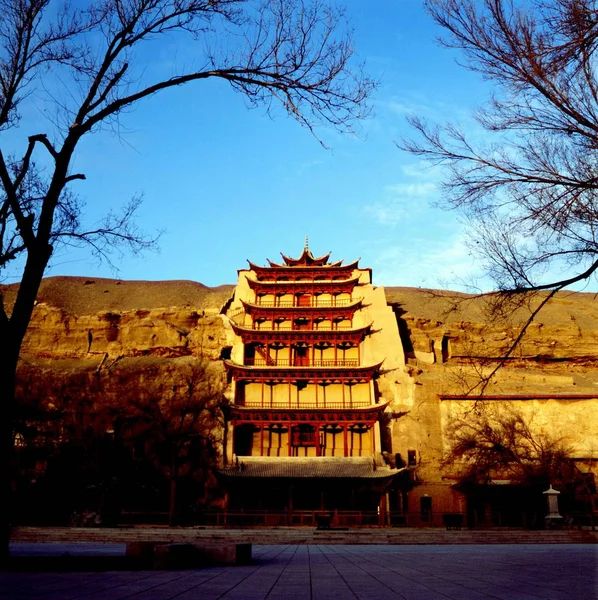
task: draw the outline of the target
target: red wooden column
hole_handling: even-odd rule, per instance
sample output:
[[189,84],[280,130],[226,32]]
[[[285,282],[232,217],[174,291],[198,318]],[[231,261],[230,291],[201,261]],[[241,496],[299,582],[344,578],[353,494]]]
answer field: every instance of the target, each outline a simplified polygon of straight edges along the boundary
[[264,426],[262,423],[260,426],[260,456],[264,456]]
[[348,455],[348,425],[344,423],[343,427],[343,431],[344,449],[344,456],[347,457]]
[[292,439],[292,426],[289,422],[288,429],[288,456],[291,457],[292,455],[292,443],[291,445]]
[[320,456],[321,449],[320,444],[320,435],[319,424],[316,422],[311,425],[315,427],[316,443],[316,456]]
[[378,517],[379,523],[378,521],[379,526],[384,527],[387,523],[386,524],[387,504],[387,496],[386,492],[381,494],[378,509]]
[[375,454],[376,450],[376,441],[375,428],[375,424],[374,422],[371,426],[371,430],[372,434],[371,436],[372,446],[372,454]]

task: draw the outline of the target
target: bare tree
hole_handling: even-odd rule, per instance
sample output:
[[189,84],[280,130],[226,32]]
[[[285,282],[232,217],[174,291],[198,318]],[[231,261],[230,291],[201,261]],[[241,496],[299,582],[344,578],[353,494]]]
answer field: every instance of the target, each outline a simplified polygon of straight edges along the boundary
[[591,522],[594,528],[594,496],[589,483],[590,473],[582,472],[575,459],[568,440],[564,437],[540,431],[534,424],[532,415],[528,416],[508,405],[499,406],[477,402],[472,410],[466,410],[461,414],[454,414],[449,420],[445,431],[446,447],[442,463],[444,468],[461,484],[486,485],[496,479],[509,480],[512,484],[531,488],[538,492],[543,491],[550,483],[579,489],[587,496]]
[[495,478],[502,479],[506,478],[519,483],[527,483],[537,481],[543,483],[567,478],[572,467],[571,453],[566,440],[535,432],[531,423],[519,412],[508,407],[498,408],[478,405],[474,412],[469,411],[463,416],[454,416],[447,425],[446,438],[449,443],[443,462],[453,470],[461,480],[476,483],[486,483]]
[[[594,55],[598,39],[598,2],[588,0],[426,0],[427,11],[446,33],[440,43],[457,50],[465,57],[465,66],[493,84],[493,96],[474,116],[485,135],[475,135],[454,124],[434,125],[418,117],[410,119],[416,138],[404,141],[402,147],[415,155],[447,168],[442,190],[445,207],[461,212],[469,226],[470,247],[500,292],[489,297],[490,314],[506,312],[527,304],[530,316],[504,358],[509,357],[537,315],[558,291],[593,277],[598,267],[598,162],[595,155],[598,144],[598,80]],[[496,370],[478,386],[483,391]]]
[[137,399],[120,408],[120,417],[130,424],[130,430],[122,435],[144,441],[148,455],[160,471],[164,473],[170,484],[169,525],[176,525],[178,512],[177,495],[179,483],[183,475],[202,477],[204,484],[221,451],[219,433],[224,425],[221,408],[225,383],[224,373],[211,367],[207,361],[202,360],[191,367],[179,386],[171,390],[165,390],[158,396],[153,393],[141,393]]
[[[137,251],[152,243],[135,228],[133,216],[138,203],[134,200],[121,215],[109,214],[102,223],[88,229],[82,221],[81,206],[71,186],[86,176],[73,170],[73,156],[82,138],[103,127],[111,126],[136,103],[163,90],[191,82],[213,78],[225,79],[253,105],[269,107],[280,103],[290,116],[313,132],[318,123],[347,132],[367,110],[367,101],[374,84],[353,61],[353,46],[342,11],[321,0],[276,0],[260,3],[249,0],[95,0],[62,7],[54,0],[0,0],[0,136],[18,124],[23,103],[32,92],[44,93],[51,108],[48,129],[30,136],[17,156],[0,149],[0,276],[10,267],[20,272],[20,283],[14,304],[9,308],[0,290],[0,337],[4,354],[0,363],[0,400],[2,407],[0,482],[3,496],[9,498],[15,375],[22,341],[28,326],[42,276],[55,249],[62,244],[88,243],[102,256],[118,242]],[[194,43],[193,67],[152,80],[147,66],[151,61],[151,47],[165,38]],[[2,511],[2,558],[7,559],[8,511]]]
[[428,0],[425,5],[433,18],[446,32],[445,45],[460,50],[466,58],[466,66],[494,84],[495,96],[474,116],[487,134],[484,141],[478,141],[455,125],[433,126],[416,117],[410,121],[421,136],[404,144],[406,150],[431,161],[449,166],[449,174],[444,183],[444,197],[449,208],[462,210],[471,223],[472,247],[484,260],[487,272],[501,290],[524,292],[532,290],[558,290],[591,277],[598,268],[598,243],[596,235],[598,220],[598,163],[594,155],[598,142],[598,83],[594,54],[598,38],[598,5],[593,0]]

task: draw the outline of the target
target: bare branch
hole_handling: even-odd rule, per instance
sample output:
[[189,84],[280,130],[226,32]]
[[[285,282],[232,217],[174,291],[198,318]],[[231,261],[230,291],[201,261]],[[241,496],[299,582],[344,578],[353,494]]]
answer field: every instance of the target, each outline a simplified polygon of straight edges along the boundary
[[[472,246],[483,258],[487,272],[500,289],[524,293],[530,290],[558,289],[590,279],[595,273],[595,256],[598,252],[596,225],[598,221],[598,162],[595,157],[598,146],[598,85],[594,63],[598,37],[597,8],[591,0],[526,2],[506,0],[427,0],[426,5],[431,15],[447,34],[442,43],[461,51],[467,60],[466,67],[495,83],[495,94],[475,116],[478,122],[488,133],[488,142],[476,142],[453,125],[432,126],[417,118],[410,120],[418,139],[403,141],[402,148],[448,169],[443,188],[446,207],[460,211],[473,225]],[[549,274],[566,269],[567,275],[560,277]]]

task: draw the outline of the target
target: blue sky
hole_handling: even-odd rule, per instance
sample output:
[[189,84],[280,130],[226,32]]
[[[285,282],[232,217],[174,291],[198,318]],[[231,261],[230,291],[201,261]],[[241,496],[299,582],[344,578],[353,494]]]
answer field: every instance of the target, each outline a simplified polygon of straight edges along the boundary
[[[476,272],[476,266],[464,244],[464,233],[455,215],[432,206],[439,197],[439,173],[398,149],[395,143],[410,132],[404,118],[412,112],[440,122],[451,120],[471,125],[470,112],[486,98],[489,89],[479,78],[456,64],[456,54],[440,47],[435,40],[439,32],[418,0],[344,0],[354,31],[357,55],[366,61],[368,73],[381,81],[373,99],[374,116],[362,124],[359,137],[323,130],[318,133],[331,149],[324,149],[309,132],[277,110],[271,118],[261,109],[247,110],[243,98],[222,81],[207,81],[168,91],[141,104],[123,117],[120,137],[105,131],[87,138],[77,152],[75,169],[86,174],[87,181],[74,183],[86,206],[86,217],[90,222],[140,192],[145,195],[138,222],[147,232],[164,229],[159,253],[117,258],[118,273],[98,263],[85,251],[55,255],[48,275],[73,275],[157,280],[190,279],[212,286],[236,281],[236,269],[245,267],[247,258],[258,263],[279,259],[279,252],[298,255],[308,234],[313,253],[331,252],[334,259],[352,260],[361,256],[361,265],[373,268],[375,284],[388,286],[457,287],[456,280]],[[21,123],[21,133],[37,133],[38,119],[30,112],[31,118]],[[167,45],[154,58],[166,64],[172,59]]]

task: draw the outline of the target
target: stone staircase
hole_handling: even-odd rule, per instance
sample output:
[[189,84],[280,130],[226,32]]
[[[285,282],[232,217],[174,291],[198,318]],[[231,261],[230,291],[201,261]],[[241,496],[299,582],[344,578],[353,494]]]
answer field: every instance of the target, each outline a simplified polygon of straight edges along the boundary
[[330,545],[334,544],[413,545],[501,544],[598,544],[598,532],[577,529],[534,531],[514,529],[460,530],[397,528],[374,528],[318,530],[311,528],[278,528],[248,529],[139,527],[110,529],[105,528],[13,527],[11,534],[12,542],[65,543],[127,543],[142,542],[165,543],[248,543],[256,545]]

